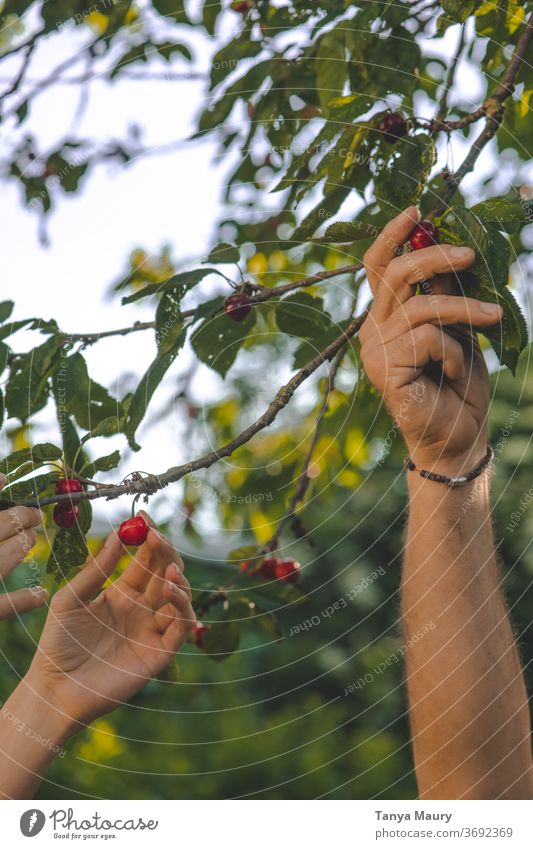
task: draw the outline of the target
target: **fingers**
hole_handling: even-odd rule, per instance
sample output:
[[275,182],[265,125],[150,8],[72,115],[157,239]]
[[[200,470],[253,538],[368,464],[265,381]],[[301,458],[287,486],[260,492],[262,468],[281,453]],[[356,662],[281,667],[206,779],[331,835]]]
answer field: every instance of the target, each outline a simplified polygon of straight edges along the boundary
[[56,608],[64,610],[76,608],[91,601],[114,571],[122,554],[122,545],[114,531],[108,537],[98,554],[87,559],[86,563],[72,580],[55,595],[53,604]]
[[0,620],[4,619],[42,607],[47,602],[49,595],[47,591],[41,587],[34,587],[36,588],[18,590],[0,597]]
[[190,587],[187,581],[176,564],[171,564],[165,572],[165,581],[163,585],[162,596],[168,600],[157,612],[154,617],[157,628],[163,635],[162,641],[165,649],[175,653],[181,645],[196,620],[196,616],[191,604],[191,598]]
[[437,324],[445,325],[461,323],[477,326],[489,326],[498,322],[502,316],[502,308],[495,304],[482,302],[475,299],[457,296],[446,295],[414,296],[394,312],[384,323],[379,326],[379,336],[381,344],[386,344],[405,333],[423,324]]
[[40,510],[26,507],[14,507],[0,512],[0,542],[9,539],[22,531],[36,526],[40,524],[42,520],[42,514]]
[[152,597],[152,587],[148,590],[149,585],[154,576],[157,575],[160,583],[165,568],[169,563],[176,562],[183,566],[180,556],[174,547],[158,530],[150,516],[144,511],[140,511],[138,515],[141,515],[150,526],[149,532],[145,543],[138,550],[125,571],[121,579],[139,593],[148,593]]
[[397,254],[400,247],[405,243],[411,232],[420,219],[420,213],[416,206],[410,206],[387,224],[365,254],[363,260],[368,280],[375,295],[388,265]]
[[457,380],[465,376],[464,352],[460,343],[438,328],[430,324],[424,324],[396,339],[391,347],[390,356],[391,360],[401,358],[401,365],[420,372],[430,361],[441,362],[443,371],[450,381]]
[[34,545],[36,541],[36,534],[31,530],[20,530],[17,534],[3,543],[0,549],[0,578],[5,579],[19,563],[21,563]]
[[468,268],[475,260],[475,252],[467,247],[459,247],[445,244],[441,244],[404,254],[391,260],[376,291],[375,308],[379,320],[384,320],[400,305],[413,296],[413,286],[431,279],[437,275],[462,271]]

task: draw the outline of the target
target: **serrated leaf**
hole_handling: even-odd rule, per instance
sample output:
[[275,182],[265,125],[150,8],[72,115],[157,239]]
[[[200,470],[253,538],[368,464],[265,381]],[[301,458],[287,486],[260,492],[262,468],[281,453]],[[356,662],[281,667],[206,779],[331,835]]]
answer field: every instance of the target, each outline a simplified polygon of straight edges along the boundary
[[82,438],[82,444],[84,444],[90,439],[98,437],[103,437],[115,435],[121,432],[122,428],[122,420],[117,416],[111,416],[104,419],[86,435]]
[[476,254],[476,259],[468,271],[478,279],[479,284],[489,289],[494,287],[499,290],[507,285],[510,256],[510,247],[508,242],[495,225],[489,223],[485,225],[477,215],[463,207],[452,207],[442,219],[435,219],[439,229],[440,241],[456,245],[465,245],[473,249]]
[[[395,211],[417,202],[422,194],[435,160],[435,144],[433,138],[423,133],[399,141],[394,152],[382,163],[374,158],[374,166],[378,167],[374,179],[376,198]],[[377,150],[383,149],[381,138]]]
[[515,232],[517,228],[520,224],[524,224],[531,223],[533,212],[533,204],[517,195],[515,198],[511,199],[499,197],[490,198],[476,204],[468,210],[474,214],[485,223],[491,222],[498,225],[499,229],[508,232]]
[[379,229],[368,223],[358,220],[351,222],[335,222],[328,227],[322,236],[313,237],[311,241],[319,243],[329,243],[344,244],[366,239],[371,238],[375,238],[379,233]]
[[498,291],[481,287],[476,295],[482,300],[499,304],[504,310],[501,324],[494,327],[477,328],[478,332],[484,335],[491,343],[501,363],[509,368],[514,375],[520,353],[528,345],[528,337],[527,324],[518,304],[509,289]]
[[280,331],[300,338],[313,337],[321,333],[326,333],[331,325],[331,317],[323,311],[323,299],[313,297],[303,291],[285,298],[276,304],[276,321]]
[[191,344],[196,354],[201,361],[225,377],[229,369],[233,364],[243,343],[255,322],[255,316],[253,308],[251,312],[242,322],[233,321],[226,313],[220,313],[210,318],[206,318],[199,326],[191,338]]
[[81,470],[83,477],[93,478],[98,472],[106,472],[117,467],[121,460],[121,455],[119,450],[116,450],[108,455],[99,458],[85,465]]
[[236,246],[225,243],[221,243],[212,250],[209,255],[207,261],[221,264],[228,263],[238,263],[240,256],[240,251]]
[[320,38],[315,62],[316,78],[316,87],[324,115],[329,116],[329,103],[342,94],[346,77],[347,68],[346,64],[345,37],[342,28],[337,28],[328,32]]
[[84,563],[89,553],[84,533],[77,527],[69,529],[59,529],[55,536],[50,556],[46,566],[47,573],[53,575],[55,580],[58,582],[68,577],[73,571]]
[[160,283],[151,284],[136,292],[121,299],[122,304],[126,305],[151,295],[158,294],[162,295],[166,291],[180,287],[183,293],[189,291],[201,281],[206,276],[211,273],[216,274],[220,274],[217,269],[211,268],[204,268],[179,273]]
[[58,471],[35,476],[33,478],[10,485],[4,488],[2,492],[5,496],[14,501],[38,500],[38,496],[56,482],[61,476]]
[[218,296],[200,304],[195,310],[193,319],[193,323],[202,318],[210,317],[222,310],[225,299],[225,296]]
[[10,476],[14,474],[23,464],[31,463],[33,468],[60,459],[62,455],[61,449],[50,443],[43,443],[16,451],[0,461],[0,473]]
[[351,192],[351,188],[347,186],[338,186],[331,191],[321,200],[317,204],[303,220],[295,230],[291,237],[291,241],[302,241],[313,235],[316,231],[329,217],[337,212],[344,201]]
[[51,375],[54,364],[59,355],[59,341],[56,337],[52,337],[42,345],[25,354],[16,364],[6,390],[6,406],[9,416],[19,418],[22,422],[45,406],[48,399],[49,391],[48,379]]
[[174,349],[168,352],[159,354],[150,366],[140,382],[130,402],[124,428],[130,447],[134,450],[139,450],[140,446],[135,441],[135,435],[138,428],[143,419],[149,404],[156,390],[162,381],[167,371],[176,358],[180,346],[176,345]]

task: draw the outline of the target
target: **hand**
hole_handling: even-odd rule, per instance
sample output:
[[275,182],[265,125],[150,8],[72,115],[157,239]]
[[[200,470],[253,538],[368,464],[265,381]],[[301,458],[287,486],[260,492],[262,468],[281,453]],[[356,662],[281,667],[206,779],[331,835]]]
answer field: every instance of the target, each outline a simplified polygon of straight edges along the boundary
[[[489,326],[499,322],[502,314],[500,307],[470,298],[441,293],[453,291],[450,277],[433,280],[434,276],[467,269],[475,259],[474,250],[441,244],[398,256],[398,252],[421,216],[415,207],[410,207],[388,223],[364,257],[367,276],[374,295],[374,302],[360,333],[362,361],[369,378],[383,395],[384,401],[401,430],[413,461],[418,468],[433,469],[447,475],[456,475],[475,466],[484,456],[487,448],[486,423],[489,398],[488,374],[481,351],[470,325]],[[414,286],[429,279],[431,294],[414,295]]]
[[[36,536],[32,528],[40,524],[43,516],[39,510],[25,507],[17,507],[0,512],[0,578],[3,583],[7,577],[25,558],[36,542]],[[44,588],[37,586],[0,595],[0,620],[8,618],[43,606],[48,598],[48,593]],[[0,475],[0,490],[5,486],[6,480],[5,475]]]
[[71,726],[71,731],[114,709],[129,699],[167,666],[183,643],[195,620],[189,584],[183,574],[183,562],[171,544],[160,535],[147,515],[142,513],[151,526],[146,541],[137,551],[119,578],[97,595],[103,584],[111,575],[125,550],[115,533],[111,534],[98,555],[89,558],[79,573],[55,595],[33,663],[26,677],[30,687]]

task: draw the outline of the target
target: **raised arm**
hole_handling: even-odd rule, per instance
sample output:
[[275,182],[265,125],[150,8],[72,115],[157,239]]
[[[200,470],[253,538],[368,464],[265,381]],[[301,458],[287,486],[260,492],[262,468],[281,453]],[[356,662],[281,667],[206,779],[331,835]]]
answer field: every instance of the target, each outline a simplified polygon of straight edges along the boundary
[[[409,519],[402,585],[402,616],[406,642],[407,686],[416,773],[421,799],[521,799],[533,797],[533,781],[528,700],[518,654],[502,594],[491,529],[489,499],[489,470],[459,489],[425,479],[416,471],[408,471]],[[474,259],[474,251],[438,245],[398,257],[397,253],[418,219],[418,211],[412,207],[390,222],[364,258],[375,301],[361,335],[363,360],[367,372],[402,431],[414,466],[450,477],[466,473],[477,467],[487,452],[488,377],[483,358],[468,325],[488,326],[501,318],[499,307],[446,293],[452,290],[449,277],[433,280],[430,295],[414,295],[414,284],[438,275],[468,267]]]

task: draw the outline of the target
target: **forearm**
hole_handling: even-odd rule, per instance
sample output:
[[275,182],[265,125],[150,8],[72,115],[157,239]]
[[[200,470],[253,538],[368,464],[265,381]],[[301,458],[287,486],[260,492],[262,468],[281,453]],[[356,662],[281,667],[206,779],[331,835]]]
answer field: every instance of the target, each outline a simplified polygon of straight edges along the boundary
[[402,586],[403,619],[406,644],[407,679],[416,772],[421,798],[533,798],[533,784],[531,762],[529,706],[522,671],[509,620],[502,597],[490,521],[487,473],[464,487],[453,490],[409,472],[410,507],[407,546]]
[[73,732],[68,722],[52,705],[37,681],[30,674],[22,680],[12,695],[0,709],[0,799],[28,799],[32,798],[54,757],[62,752],[62,746]]

